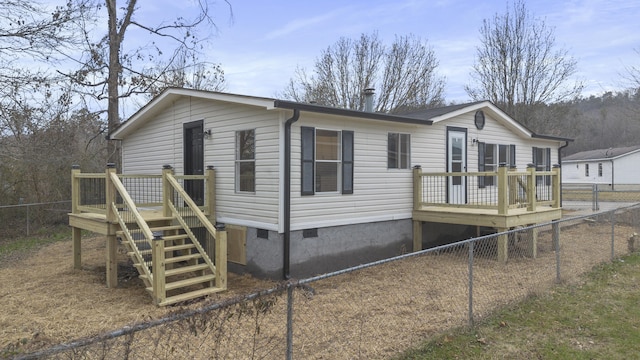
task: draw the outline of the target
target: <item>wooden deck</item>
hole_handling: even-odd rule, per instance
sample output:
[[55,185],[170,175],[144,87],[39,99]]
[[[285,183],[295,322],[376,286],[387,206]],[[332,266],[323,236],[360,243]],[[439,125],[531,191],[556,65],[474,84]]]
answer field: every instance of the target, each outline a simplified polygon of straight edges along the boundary
[[[414,205],[412,214],[413,224],[413,245],[414,251],[422,250],[423,230],[423,223],[441,223],[493,228],[498,232],[504,232],[516,228],[554,221],[562,218],[562,209],[560,205],[560,169],[558,165],[551,171],[537,171],[532,167],[528,167],[526,172],[520,172],[501,166],[497,172],[453,173],[423,173],[419,167],[414,168]],[[507,262],[508,246],[507,236],[501,235],[498,239],[498,261]],[[451,185],[454,178],[457,184],[464,184],[461,197],[450,197]],[[537,229],[531,231],[531,245],[529,253],[535,258],[537,251]],[[483,179],[492,178],[491,185],[486,185]],[[458,203],[450,203],[452,198]]]
[[[117,286],[117,248],[123,245],[156,305],[164,306],[226,290],[227,268],[227,237],[225,228],[216,229],[211,222],[215,223],[215,172],[211,166],[203,176],[193,175],[173,176],[173,170],[168,166],[162,169],[162,175],[117,175],[114,167],[109,166],[104,174],[81,173],[76,166],[72,171],[72,211],[69,215],[69,224],[72,228],[73,242],[73,264],[75,269],[82,269],[82,229],[104,235],[106,240],[106,284],[109,288]],[[203,204],[196,204],[182,185],[188,181],[192,185],[197,181],[202,183],[205,194],[199,194]]]

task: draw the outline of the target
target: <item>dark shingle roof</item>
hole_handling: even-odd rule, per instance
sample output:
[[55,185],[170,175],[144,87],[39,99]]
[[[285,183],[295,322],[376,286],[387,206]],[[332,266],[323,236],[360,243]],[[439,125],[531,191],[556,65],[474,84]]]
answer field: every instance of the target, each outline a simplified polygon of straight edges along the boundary
[[486,101],[480,101],[476,102],[452,105],[441,107],[429,109],[414,111],[403,113],[401,115],[409,117],[417,118],[426,120],[449,113],[454,111],[474,105]]
[[635,146],[603,149],[591,150],[581,152],[577,153],[564,157],[563,156],[563,161],[593,160],[600,159],[606,159],[615,158],[635,151],[640,150],[640,144]]

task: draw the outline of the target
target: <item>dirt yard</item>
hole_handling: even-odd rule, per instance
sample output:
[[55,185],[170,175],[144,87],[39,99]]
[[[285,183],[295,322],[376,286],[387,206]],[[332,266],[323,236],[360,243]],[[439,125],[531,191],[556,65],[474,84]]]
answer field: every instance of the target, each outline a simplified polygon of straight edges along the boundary
[[[296,302],[296,324],[301,324],[295,334],[296,357],[324,359],[343,358],[385,358],[417,344],[430,335],[466,323],[467,303],[467,248],[458,248],[450,251],[407,259],[312,283],[314,295]],[[210,302],[273,287],[275,283],[229,274],[229,291],[212,298],[175,307],[158,308],[154,304],[123,253],[119,271],[119,288],[109,289],[105,288],[104,237],[83,239],[83,270],[72,270],[71,241],[59,242],[37,250],[27,256],[4,260],[0,265],[0,359],[4,348],[31,351],[120,328],[124,326],[159,318],[182,309],[194,309]],[[538,243],[539,253],[536,259],[520,255],[518,244],[513,245],[508,264],[497,264],[490,242],[483,249],[476,249],[474,273],[474,312],[477,320],[487,315],[497,307],[553,286],[555,253],[551,247],[551,234],[542,232]],[[604,223],[584,223],[561,229],[563,281],[568,282],[579,280],[579,275],[610,256],[611,225]],[[627,253],[627,239],[636,229],[628,225],[616,225],[616,256]],[[352,332],[359,332],[359,340],[353,338]],[[369,339],[362,339],[363,332]],[[341,338],[349,340],[341,344]]]

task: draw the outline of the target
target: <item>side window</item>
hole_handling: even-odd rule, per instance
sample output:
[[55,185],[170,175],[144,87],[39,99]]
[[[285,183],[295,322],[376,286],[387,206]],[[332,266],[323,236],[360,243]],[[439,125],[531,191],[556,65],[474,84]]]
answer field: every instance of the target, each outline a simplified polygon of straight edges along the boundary
[[603,165],[602,163],[598,163],[598,176],[601,177],[603,176]]
[[341,131],[321,129],[310,127],[301,127],[301,195],[312,195],[316,193],[341,191],[344,195],[353,193],[353,177],[354,163],[353,159],[354,137],[352,131]]
[[315,170],[315,192],[337,192],[339,188],[338,180],[340,175],[341,153],[341,133],[338,131],[316,129]]
[[236,131],[236,153],[235,176],[235,187],[237,192],[255,192],[255,130],[250,130]]
[[[516,162],[515,157],[515,145],[502,145],[490,144],[479,142],[478,145],[478,152],[479,156],[478,161],[478,172],[496,172],[500,164],[505,164],[510,167],[515,167]],[[488,186],[494,186],[496,181],[494,176],[485,176],[483,177],[479,177],[478,182],[479,187],[482,188]]]
[[589,177],[589,164],[585,164],[585,177]]
[[410,169],[410,134],[388,133],[388,169]]

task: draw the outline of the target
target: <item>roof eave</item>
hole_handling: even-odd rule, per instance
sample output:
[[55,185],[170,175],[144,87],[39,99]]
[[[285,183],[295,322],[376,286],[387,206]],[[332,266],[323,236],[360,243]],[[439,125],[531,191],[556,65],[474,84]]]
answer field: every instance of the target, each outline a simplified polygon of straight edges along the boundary
[[282,100],[274,100],[274,108],[289,109],[291,110],[296,109],[302,111],[342,116],[354,117],[367,119],[387,121],[423,125],[432,125],[433,121],[383,113],[370,112],[333,107]]

